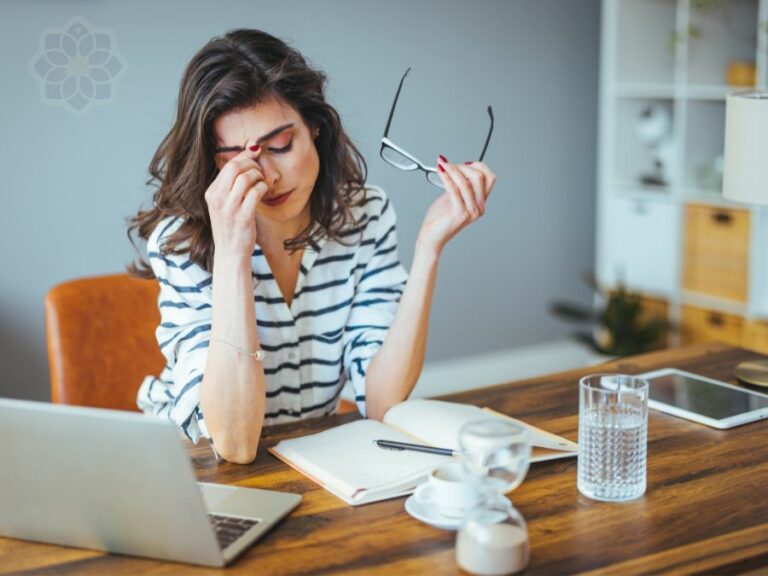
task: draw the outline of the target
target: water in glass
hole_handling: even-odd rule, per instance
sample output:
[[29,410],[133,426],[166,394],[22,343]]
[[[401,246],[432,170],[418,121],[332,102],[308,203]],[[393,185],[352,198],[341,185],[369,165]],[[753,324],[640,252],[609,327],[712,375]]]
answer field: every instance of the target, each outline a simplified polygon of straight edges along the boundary
[[609,501],[629,500],[642,496],[646,490],[647,432],[647,381],[629,376],[617,375],[596,375],[582,379],[580,392],[578,476],[577,484],[580,492],[593,499]]

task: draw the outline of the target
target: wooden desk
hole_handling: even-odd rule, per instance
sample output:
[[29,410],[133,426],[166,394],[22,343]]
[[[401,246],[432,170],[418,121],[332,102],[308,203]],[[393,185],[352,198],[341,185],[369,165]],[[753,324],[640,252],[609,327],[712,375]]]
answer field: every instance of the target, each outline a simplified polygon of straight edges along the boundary
[[[593,573],[622,575],[636,573],[732,573],[750,571],[768,573],[768,422],[761,422],[722,432],[652,411],[649,424],[648,485],[646,496],[630,503],[611,504],[592,501],[576,492],[576,459],[534,465],[524,483],[511,497],[527,520],[532,546],[530,574]],[[413,519],[403,511],[403,498],[352,509],[269,455],[264,448],[281,439],[315,431],[354,419],[354,414],[268,428],[254,465],[216,464],[207,446],[189,448],[201,480],[303,493],[304,501],[297,510],[229,568],[218,570],[0,539],[0,573],[57,574],[177,574],[380,573],[428,575],[461,573],[454,560],[455,533],[436,530]],[[489,406],[572,439],[577,440],[578,377],[597,370],[636,373],[668,365],[730,382],[732,369],[740,361],[761,357],[755,353],[717,343],[661,352],[614,362],[601,367],[574,371],[453,395],[449,399]]]

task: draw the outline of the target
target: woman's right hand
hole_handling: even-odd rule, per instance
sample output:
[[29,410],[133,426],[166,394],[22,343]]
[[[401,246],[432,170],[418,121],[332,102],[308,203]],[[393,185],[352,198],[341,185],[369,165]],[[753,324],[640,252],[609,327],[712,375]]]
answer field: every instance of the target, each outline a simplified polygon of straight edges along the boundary
[[210,216],[216,255],[226,255],[234,257],[250,257],[253,251],[257,236],[255,217],[258,204],[269,188],[262,171],[255,161],[261,152],[261,146],[255,150],[247,148],[229,161],[223,166],[214,180],[205,192],[205,198]]

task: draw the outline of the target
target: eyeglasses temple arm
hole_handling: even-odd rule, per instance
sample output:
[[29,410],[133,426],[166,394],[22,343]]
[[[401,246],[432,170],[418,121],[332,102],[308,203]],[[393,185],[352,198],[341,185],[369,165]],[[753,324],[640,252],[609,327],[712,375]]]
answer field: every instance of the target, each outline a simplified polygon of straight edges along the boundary
[[396,106],[405,78],[411,70],[410,66],[406,71],[402,77],[400,82],[389,114],[384,133],[384,137],[388,137],[388,134]]
[[488,147],[494,127],[494,118],[492,106],[488,105],[487,109],[490,119],[490,128],[483,148],[478,161],[482,161],[484,157]]

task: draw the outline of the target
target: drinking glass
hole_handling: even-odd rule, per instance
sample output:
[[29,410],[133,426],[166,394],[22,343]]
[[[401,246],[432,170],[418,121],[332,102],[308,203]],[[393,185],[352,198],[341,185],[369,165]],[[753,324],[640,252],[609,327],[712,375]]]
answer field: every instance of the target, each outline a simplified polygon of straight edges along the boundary
[[630,500],[642,496],[646,489],[648,398],[648,382],[642,378],[619,374],[598,374],[586,376],[580,380],[579,423],[579,443],[577,485],[580,492],[589,498],[606,501],[619,501]]
[[467,423],[459,431],[459,447],[463,462],[468,471],[482,481],[485,488],[498,494],[504,494],[516,488],[524,479],[530,463],[531,449],[528,431],[518,424],[494,418]]

